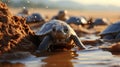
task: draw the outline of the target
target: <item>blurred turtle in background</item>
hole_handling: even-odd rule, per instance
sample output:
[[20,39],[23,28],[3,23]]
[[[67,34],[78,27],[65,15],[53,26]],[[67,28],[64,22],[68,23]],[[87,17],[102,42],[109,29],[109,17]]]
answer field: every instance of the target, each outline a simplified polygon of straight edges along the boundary
[[60,10],[56,16],[52,17],[52,19],[55,19],[65,21],[68,19],[67,12],[67,10]]
[[104,18],[98,18],[94,20],[96,21],[92,22],[96,25],[110,25],[110,21],[108,19]]
[[115,41],[118,40],[119,42],[120,38],[120,21],[117,22],[107,27],[104,31],[100,33],[101,39],[110,40],[114,41],[113,40]]
[[17,14],[17,16],[27,17],[29,14],[29,12],[27,8],[25,7],[23,7],[22,11]]
[[72,23],[76,25],[82,25],[87,24],[87,22],[86,18],[82,16],[81,17],[77,17],[73,16],[71,17],[67,20],[65,21],[69,24],[71,24]]
[[44,15],[37,13],[32,13],[31,15],[27,17],[26,22],[26,23],[37,22],[45,22],[45,19]]
[[96,26],[109,25],[111,24],[109,20],[106,18],[96,18],[94,21],[92,17],[88,20],[88,21],[89,25],[88,29],[93,28],[95,26]]
[[89,30],[84,27],[84,25],[87,25],[88,24],[87,20],[84,16],[78,17],[72,16],[65,22],[67,23],[74,29],[78,36],[82,36],[86,34],[89,34],[96,33],[96,31]]

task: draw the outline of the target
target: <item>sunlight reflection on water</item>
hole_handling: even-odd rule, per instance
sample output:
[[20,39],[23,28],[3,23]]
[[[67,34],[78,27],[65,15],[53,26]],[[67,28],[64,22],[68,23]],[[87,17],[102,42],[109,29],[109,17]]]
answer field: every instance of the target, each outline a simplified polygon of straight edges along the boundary
[[[51,55],[48,55],[44,57],[33,57],[20,60],[13,60],[8,62],[12,62],[10,63],[2,63],[1,61],[0,66],[0,67],[4,67],[2,66],[6,67],[9,66],[14,67],[18,65],[21,67],[80,67],[80,66],[84,67],[82,66],[87,67],[107,67],[112,66],[110,67],[115,66],[120,66],[120,59],[119,61],[120,57],[119,56],[113,55],[109,52],[100,50],[101,49],[94,49],[96,50],[92,49],[94,50],[86,50],[76,51],[78,52],[72,51],[55,53]],[[20,65],[23,64],[23,66]],[[17,64],[20,63],[22,64]]]
[[120,64],[120,59],[119,61],[120,57],[116,56],[118,57],[116,57],[109,52],[100,50],[94,50],[96,51],[88,52],[90,51],[87,52],[83,51],[85,52],[78,51],[80,52],[76,52],[80,55],[75,58],[77,59],[73,59],[71,60],[74,66],[75,67],[83,66],[86,67],[107,67],[112,66],[116,63],[117,63],[116,66],[119,66]]

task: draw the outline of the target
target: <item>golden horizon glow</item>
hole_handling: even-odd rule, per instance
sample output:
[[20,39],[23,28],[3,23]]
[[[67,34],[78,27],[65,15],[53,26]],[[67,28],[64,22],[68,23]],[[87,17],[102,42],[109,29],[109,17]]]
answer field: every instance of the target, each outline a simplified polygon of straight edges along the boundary
[[72,1],[84,4],[92,4],[103,5],[107,6],[108,5],[120,6],[120,0],[72,0]]
[[[65,0],[67,1],[71,1],[79,3],[86,5],[95,5],[93,4],[97,5],[101,5],[105,6],[110,5],[116,6],[120,6],[120,0]],[[53,1],[66,1],[64,0],[50,0]]]

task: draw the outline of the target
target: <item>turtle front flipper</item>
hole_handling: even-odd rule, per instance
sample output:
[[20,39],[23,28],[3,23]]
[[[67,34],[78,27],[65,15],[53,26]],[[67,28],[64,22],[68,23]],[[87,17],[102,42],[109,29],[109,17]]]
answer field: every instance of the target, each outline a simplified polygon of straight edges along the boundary
[[48,34],[48,36],[45,36],[39,46],[37,51],[39,52],[43,52],[48,50],[49,47],[51,42],[52,42],[51,38]]
[[74,35],[71,35],[71,38],[75,43],[79,48],[80,46],[80,49],[87,49],[81,41],[78,36]]

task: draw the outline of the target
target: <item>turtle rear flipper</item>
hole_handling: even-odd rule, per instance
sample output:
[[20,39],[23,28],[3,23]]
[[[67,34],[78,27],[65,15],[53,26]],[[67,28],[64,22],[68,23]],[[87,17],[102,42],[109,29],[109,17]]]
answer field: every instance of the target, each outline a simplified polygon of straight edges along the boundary
[[87,49],[78,37],[79,36],[73,35],[71,35],[71,38],[75,43],[79,48],[80,46],[80,49]]
[[40,52],[47,51],[50,45],[51,41],[51,40],[50,36],[45,36],[41,43],[40,44],[38,48],[39,53]]

